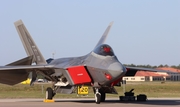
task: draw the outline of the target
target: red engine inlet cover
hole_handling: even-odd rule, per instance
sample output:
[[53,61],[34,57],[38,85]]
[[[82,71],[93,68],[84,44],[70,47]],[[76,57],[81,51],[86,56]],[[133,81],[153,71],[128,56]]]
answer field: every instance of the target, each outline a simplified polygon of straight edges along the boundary
[[84,66],[75,66],[71,67],[67,69],[69,73],[69,74],[71,77],[75,85],[77,84],[81,84],[90,83],[91,81],[91,79],[88,74]]

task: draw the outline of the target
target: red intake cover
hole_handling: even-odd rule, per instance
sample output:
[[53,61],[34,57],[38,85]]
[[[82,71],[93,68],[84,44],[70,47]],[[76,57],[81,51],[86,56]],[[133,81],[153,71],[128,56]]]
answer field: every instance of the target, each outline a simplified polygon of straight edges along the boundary
[[75,66],[67,68],[68,71],[70,76],[71,76],[72,79],[75,85],[77,84],[81,84],[90,83],[91,81],[91,79],[88,74],[84,66]]

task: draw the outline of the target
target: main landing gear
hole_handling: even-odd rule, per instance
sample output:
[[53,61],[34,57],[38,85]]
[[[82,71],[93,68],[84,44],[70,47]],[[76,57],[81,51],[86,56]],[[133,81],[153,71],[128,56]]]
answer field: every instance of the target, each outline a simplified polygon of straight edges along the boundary
[[[94,88],[95,100],[96,104],[100,104],[100,102],[104,102],[106,97],[106,93],[101,89],[97,88]],[[49,86],[46,90],[46,100],[52,100],[55,94],[54,90],[50,87]]]
[[46,90],[46,99],[48,100],[52,100],[55,94],[53,91],[54,90],[50,87],[49,86]]

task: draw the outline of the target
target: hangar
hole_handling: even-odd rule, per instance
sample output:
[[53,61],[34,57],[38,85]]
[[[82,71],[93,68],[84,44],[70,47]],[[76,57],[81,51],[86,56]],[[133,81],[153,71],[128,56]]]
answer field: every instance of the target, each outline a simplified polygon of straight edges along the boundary
[[158,68],[156,69],[166,70],[174,72],[175,73],[168,73],[156,72],[138,71],[135,76],[131,77],[133,76],[127,76],[123,77],[123,80],[130,81],[180,81],[180,70],[178,69],[173,68],[169,67],[160,67],[162,68]]

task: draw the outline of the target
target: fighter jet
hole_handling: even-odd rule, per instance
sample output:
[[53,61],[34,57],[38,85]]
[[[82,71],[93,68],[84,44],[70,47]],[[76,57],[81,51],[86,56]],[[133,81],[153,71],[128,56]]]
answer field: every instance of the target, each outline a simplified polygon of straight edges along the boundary
[[144,68],[130,67],[124,66],[118,59],[110,45],[104,43],[112,26],[114,22],[111,22],[108,26],[97,44],[93,50],[86,55],[78,57],[63,58],[55,59],[51,59],[45,60],[43,56],[32,38],[30,34],[21,20],[14,23],[23,45],[28,56],[24,58],[9,64],[5,66],[0,66],[0,83],[10,85],[14,85],[19,83],[27,79],[30,72],[32,76],[30,85],[31,84],[32,86],[36,79],[38,73],[44,76],[48,80],[53,82],[53,86],[46,89],[46,99],[52,99],[56,93],[62,93],[71,94],[77,86],[84,86],[82,85],[92,86],[94,91],[95,97],[95,103],[98,104],[101,102],[105,101],[106,93],[117,94],[117,92],[114,87],[117,83],[121,81],[123,76],[134,76],[136,72],[140,70],[156,72],[165,72],[162,70]]

